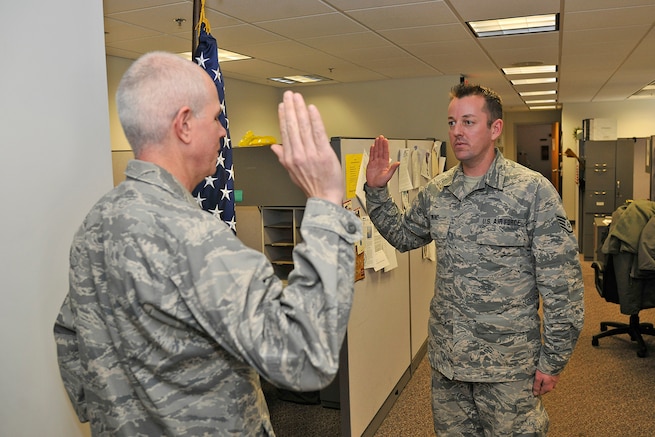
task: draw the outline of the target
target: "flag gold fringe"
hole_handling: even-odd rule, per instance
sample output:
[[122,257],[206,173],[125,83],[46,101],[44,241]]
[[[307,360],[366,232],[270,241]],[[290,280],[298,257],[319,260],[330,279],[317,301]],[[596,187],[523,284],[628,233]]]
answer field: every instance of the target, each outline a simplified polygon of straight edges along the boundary
[[206,31],[209,35],[211,32],[211,27],[209,22],[205,14],[205,0],[201,0],[201,6],[199,15],[199,19],[195,29],[199,37],[201,26],[204,22]]

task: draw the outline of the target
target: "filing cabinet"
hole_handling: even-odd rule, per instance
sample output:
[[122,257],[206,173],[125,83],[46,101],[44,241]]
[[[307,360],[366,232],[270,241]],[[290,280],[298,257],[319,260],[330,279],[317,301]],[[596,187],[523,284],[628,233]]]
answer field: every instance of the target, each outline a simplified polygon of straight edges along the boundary
[[580,215],[581,225],[578,235],[582,252],[586,261],[594,259],[595,235],[594,220],[601,219],[611,216],[614,210],[627,201],[633,199],[635,180],[639,181],[638,176],[645,170],[637,167],[639,162],[635,157],[637,151],[642,149],[646,138],[621,138],[613,141],[580,141],[580,151],[584,161],[584,172],[581,176],[584,181],[584,188],[581,184],[581,211]]

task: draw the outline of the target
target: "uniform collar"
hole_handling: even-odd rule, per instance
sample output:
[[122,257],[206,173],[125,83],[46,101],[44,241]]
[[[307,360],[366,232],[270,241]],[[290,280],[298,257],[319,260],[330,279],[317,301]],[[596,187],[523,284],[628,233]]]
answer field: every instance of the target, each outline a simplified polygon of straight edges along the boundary
[[[495,147],[495,157],[490,167],[480,182],[478,187],[487,185],[495,189],[502,190],[504,185],[507,161],[499,149]],[[464,174],[462,168],[462,164],[460,163],[444,182],[444,187],[450,187],[450,191],[454,193],[458,193],[464,189]]]
[[125,173],[127,178],[136,180],[159,187],[170,193],[175,197],[185,200],[189,203],[198,206],[198,204],[192,195],[173,175],[163,168],[153,163],[136,159],[128,162]]
[[493,188],[501,190],[503,189],[506,171],[506,167],[507,161],[502,154],[502,153],[497,147],[495,150],[496,155],[494,160],[491,165],[484,178],[485,184]]

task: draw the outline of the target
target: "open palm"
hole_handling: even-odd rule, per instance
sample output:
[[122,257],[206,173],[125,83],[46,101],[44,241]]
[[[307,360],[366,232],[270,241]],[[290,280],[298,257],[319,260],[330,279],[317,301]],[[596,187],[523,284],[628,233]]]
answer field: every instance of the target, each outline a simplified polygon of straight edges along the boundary
[[373,145],[371,146],[369,154],[369,161],[366,170],[366,175],[367,185],[370,187],[384,187],[393,175],[400,164],[398,161],[390,162],[389,157],[389,145],[388,141],[384,136],[380,135],[375,140]]

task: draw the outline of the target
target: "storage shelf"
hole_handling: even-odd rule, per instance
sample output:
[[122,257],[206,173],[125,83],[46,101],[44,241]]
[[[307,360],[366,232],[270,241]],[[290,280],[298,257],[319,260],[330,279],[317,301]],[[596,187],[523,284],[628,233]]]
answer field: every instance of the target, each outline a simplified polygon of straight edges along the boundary
[[305,208],[281,207],[261,207],[262,219],[262,230],[263,252],[271,262],[275,269],[275,274],[285,282],[293,268],[293,248],[302,241],[299,230]]
[[286,229],[294,227],[293,222],[280,222],[278,223],[264,224],[265,229],[266,228],[271,228]]

